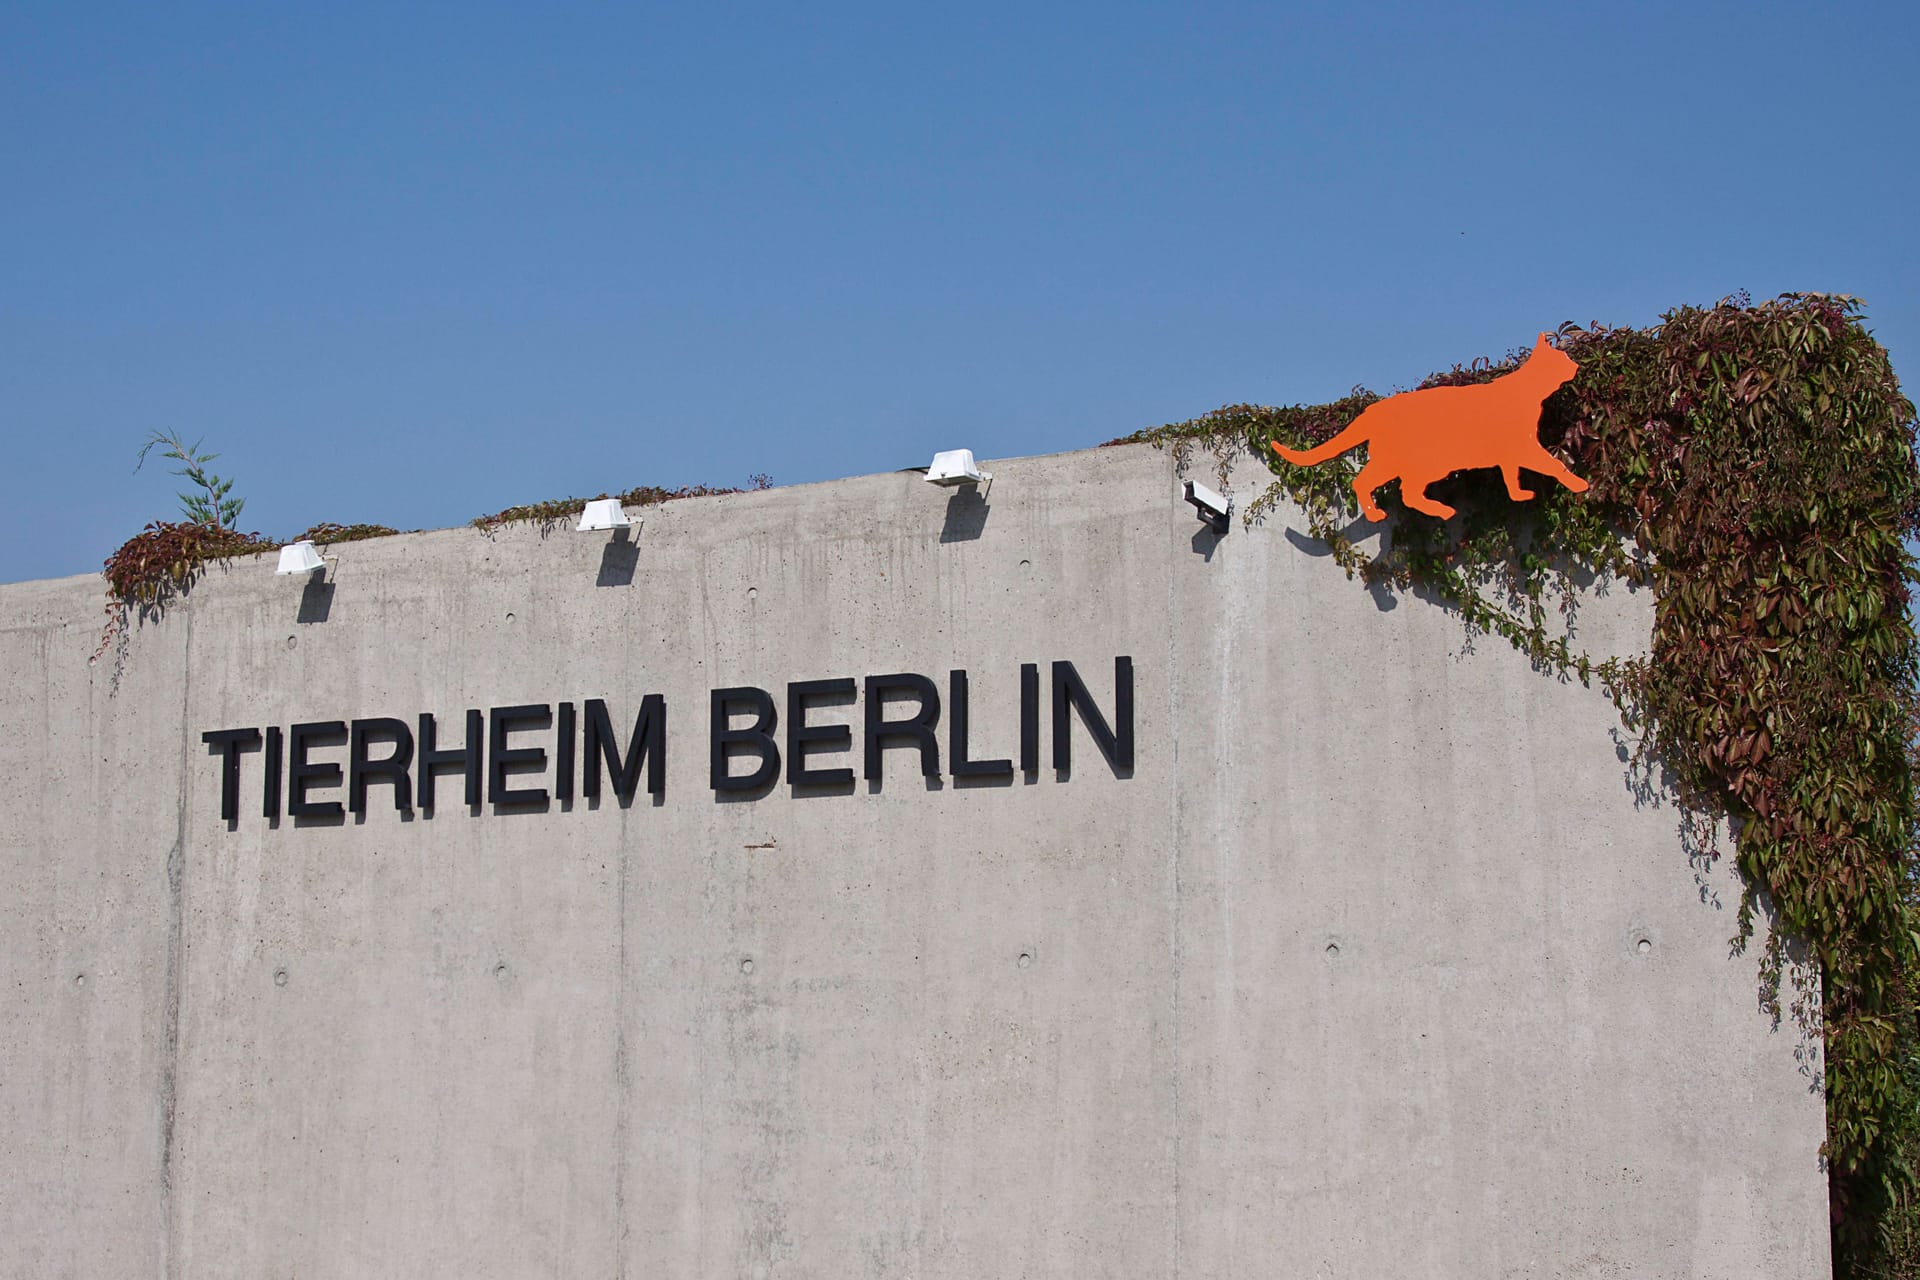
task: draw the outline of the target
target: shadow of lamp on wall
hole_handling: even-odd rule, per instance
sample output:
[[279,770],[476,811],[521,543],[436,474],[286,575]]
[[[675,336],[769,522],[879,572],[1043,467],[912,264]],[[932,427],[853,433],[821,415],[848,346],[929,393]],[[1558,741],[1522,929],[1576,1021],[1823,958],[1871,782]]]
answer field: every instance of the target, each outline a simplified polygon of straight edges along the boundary
[[311,540],[304,539],[281,547],[275,575],[304,577],[305,581],[296,620],[302,624],[325,622],[329,618],[334,586],[326,578],[326,563]]
[[637,543],[634,534],[641,522],[628,516],[618,499],[594,499],[587,503],[576,526],[576,532],[611,531],[612,535],[605,547],[596,580],[596,587],[622,587],[631,585],[637,565]]
[[924,477],[927,483],[955,490],[949,500],[940,539],[944,543],[975,540],[981,535],[990,507],[985,497],[991,487],[992,475],[981,470],[970,449],[937,452]]

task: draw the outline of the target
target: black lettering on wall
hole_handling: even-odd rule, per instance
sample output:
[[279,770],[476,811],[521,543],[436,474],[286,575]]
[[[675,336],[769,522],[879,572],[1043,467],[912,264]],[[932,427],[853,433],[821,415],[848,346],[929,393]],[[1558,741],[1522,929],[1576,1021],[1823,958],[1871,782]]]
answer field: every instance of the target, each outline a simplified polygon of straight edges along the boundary
[[488,764],[488,801],[499,806],[534,806],[547,804],[549,797],[548,788],[509,788],[506,783],[510,773],[544,773],[547,755],[544,747],[507,747],[508,736],[514,732],[545,728],[552,723],[552,709],[546,703],[491,708],[489,719]]
[[[395,810],[406,811],[412,809],[412,788],[409,773],[414,753],[414,737],[406,722],[391,718],[355,719],[351,724],[348,775],[348,810],[357,815],[365,814],[368,782],[375,780],[391,782]],[[393,752],[381,759],[370,759],[369,747],[377,742],[393,743]]]
[[968,677],[965,670],[951,670],[948,704],[949,730],[949,767],[954,777],[1010,777],[1015,770],[1011,759],[973,760],[969,758],[969,738],[970,718]]
[[[779,749],[771,734],[778,721],[773,700],[765,690],[748,686],[713,690],[711,696],[710,783],[714,791],[753,791],[769,785],[779,775],[780,763]],[[730,759],[737,754],[757,756],[759,763],[752,773],[736,776],[730,774]],[[755,715],[754,724],[745,728],[733,728],[732,716],[743,712]]]
[[[939,750],[934,730],[940,716],[940,698],[932,681],[923,675],[910,673],[866,677],[865,685],[865,746],[864,777],[871,782],[883,777],[882,751],[890,745],[912,745],[920,750],[922,776],[939,776]],[[887,694],[908,693],[918,699],[919,709],[913,716],[903,720],[885,719]]]
[[1037,665],[1028,663],[1020,667],[1020,769],[1031,780],[1039,773],[1039,678]]
[[563,702],[558,705],[555,741],[555,769],[554,796],[557,801],[568,802],[573,798],[573,783],[575,764],[576,713],[573,702]]
[[256,748],[260,744],[261,736],[259,729],[251,727],[203,732],[202,738],[210,753],[220,758],[221,789],[221,819],[229,823],[236,823],[238,818],[240,767],[239,756],[242,751]]
[[264,764],[264,776],[262,814],[266,819],[277,819],[280,815],[283,761],[283,734],[279,727],[273,726],[266,729]]
[[336,720],[295,724],[288,730],[288,815],[293,818],[342,819],[344,810],[338,801],[309,801],[309,791],[340,786],[343,771],[337,762],[309,762],[308,751],[314,747],[336,745],[347,741],[348,731],[345,722]]
[[603,768],[613,781],[616,798],[623,804],[630,802],[637,787],[642,761],[647,765],[647,790],[651,796],[664,795],[665,717],[664,698],[658,694],[644,695],[624,758],[604,700],[592,698],[585,703],[586,714],[582,794],[591,801],[599,798]]
[[851,767],[810,768],[805,761],[810,751],[845,752],[852,747],[852,727],[846,724],[809,725],[806,718],[810,702],[852,702],[856,695],[856,684],[850,677],[796,682],[787,685],[787,781],[794,786],[850,786],[855,779]]
[[[419,714],[416,731],[403,719],[377,717],[205,732],[201,738],[219,765],[221,818],[231,827],[237,823],[243,754],[264,747],[260,810],[266,819],[342,820],[348,812],[364,818],[372,785],[389,783],[395,810],[432,816],[439,775],[458,769],[467,805],[477,812],[484,796],[498,807],[544,806],[552,796],[569,805],[577,794],[597,803],[609,778],[622,805],[630,803],[642,783],[657,802],[665,798],[666,710],[662,694],[642,697],[630,737],[623,740],[603,699],[465,710],[463,743],[443,747],[434,714]],[[785,776],[795,789],[852,789],[855,726],[811,719],[864,698],[860,730],[864,756],[858,774],[877,786],[884,779],[887,750],[915,749],[923,778],[940,779],[942,695],[933,680],[916,672],[790,682],[786,688]],[[1035,782],[1041,763],[1042,714],[1050,710],[1053,765],[1063,780],[1070,775],[1076,717],[1117,777],[1130,777],[1136,756],[1134,663],[1125,655],[1114,658],[1113,711],[1109,718],[1071,661],[1052,661],[1043,703],[1041,666],[1024,662],[1019,669],[1018,759],[973,757],[970,674],[950,669],[946,699],[948,764],[953,778],[1008,780],[1018,770]],[[711,689],[710,782],[715,792],[763,793],[782,773],[779,712],[773,695],[757,686]],[[552,760],[552,787],[509,785],[529,774],[542,775]],[[344,744],[344,758],[315,759],[316,751]],[[513,746],[513,735],[541,733],[538,745]],[[340,800],[316,798],[332,787],[345,790]]]
[[416,756],[416,792],[419,808],[430,816],[435,806],[435,773],[451,766],[458,766],[464,770],[464,803],[471,808],[481,803],[481,772],[485,723],[482,713],[475,708],[465,711],[465,744],[458,748],[441,749],[437,747],[437,723],[432,713],[422,713],[418,719],[418,748]]
[[1071,661],[1055,661],[1052,666],[1052,701],[1053,767],[1061,773],[1071,772],[1070,706],[1090,732],[1109,766],[1119,775],[1132,770],[1134,759],[1134,734],[1133,675],[1131,657],[1122,656],[1115,659],[1115,723],[1109,727]]

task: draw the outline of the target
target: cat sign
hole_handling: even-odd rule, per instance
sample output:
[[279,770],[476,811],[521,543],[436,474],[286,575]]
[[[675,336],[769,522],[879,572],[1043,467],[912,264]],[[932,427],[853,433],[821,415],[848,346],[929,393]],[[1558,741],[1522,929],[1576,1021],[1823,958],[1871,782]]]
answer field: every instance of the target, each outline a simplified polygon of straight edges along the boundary
[[1414,510],[1445,519],[1456,510],[1426,495],[1426,487],[1460,470],[1498,467],[1510,496],[1518,502],[1536,496],[1519,485],[1521,468],[1551,477],[1575,493],[1587,491],[1589,485],[1538,443],[1539,418],[1543,402],[1576,375],[1579,365],[1541,334],[1527,359],[1516,369],[1482,385],[1428,388],[1394,395],[1368,406],[1336,437],[1303,452],[1272,442],[1274,452],[1296,466],[1313,466],[1366,443],[1369,455],[1352,485],[1364,515],[1373,522],[1384,520],[1386,515],[1373,500],[1373,493],[1392,479],[1400,480],[1402,500]]

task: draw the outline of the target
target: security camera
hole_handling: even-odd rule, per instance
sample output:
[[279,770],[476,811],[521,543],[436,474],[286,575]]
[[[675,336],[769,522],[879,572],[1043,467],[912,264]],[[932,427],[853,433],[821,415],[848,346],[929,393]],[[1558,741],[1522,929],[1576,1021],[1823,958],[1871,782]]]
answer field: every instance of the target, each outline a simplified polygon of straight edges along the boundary
[[1229,517],[1232,511],[1232,500],[1192,480],[1184,481],[1184,499],[1195,508],[1200,519],[1205,522],[1218,534],[1224,535],[1229,530]]

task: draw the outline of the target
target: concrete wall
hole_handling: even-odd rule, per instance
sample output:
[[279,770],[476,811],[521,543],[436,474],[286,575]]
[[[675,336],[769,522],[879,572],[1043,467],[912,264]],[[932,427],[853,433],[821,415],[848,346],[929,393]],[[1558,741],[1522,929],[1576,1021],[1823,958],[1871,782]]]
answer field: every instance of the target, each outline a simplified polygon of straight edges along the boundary
[[[103,593],[97,577],[0,587],[0,1274],[43,1276],[1824,1276],[1823,1113],[1795,1031],[1758,1011],[1753,958],[1728,956],[1739,887],[1724,869],[1689,866],[1668,804],[1635,800],[1603,695],[1539,675],[1497,640],[1464,650],[1457,620],[1417,599],[1385,608],[1279,517],[1214,542],[1179,499],[1171,458],[1144,445],[998,463],[985,503],[895,474],[650,508],[632,549],[565,529],[451,530],[339,547],[328,590],[306,590],[262,559],[214,571],[185,601],[93,665]],[[386,800],[339,824],[261,818],[256,753],[230,829],[204,730],[431,711],[457,737],[462,709],[602,697],[629,723],[643,693],[666,697],[669,753],[664,801],[398,815]],[[922,779],[909,752],[890,752],[882,785],[726,802],[707,787],[708,690],[890,672],[971,672],[976,755],[1014,755],[1019,664],[1071,659],[1109,711],[1116,654],[1135,660],[1137,764],[1119,778],[1080,735],[1072,773],[979,786]],[[1593,652],[1644,649],[1650,603],[1619,591],[1583,602],[1581,635]]]

